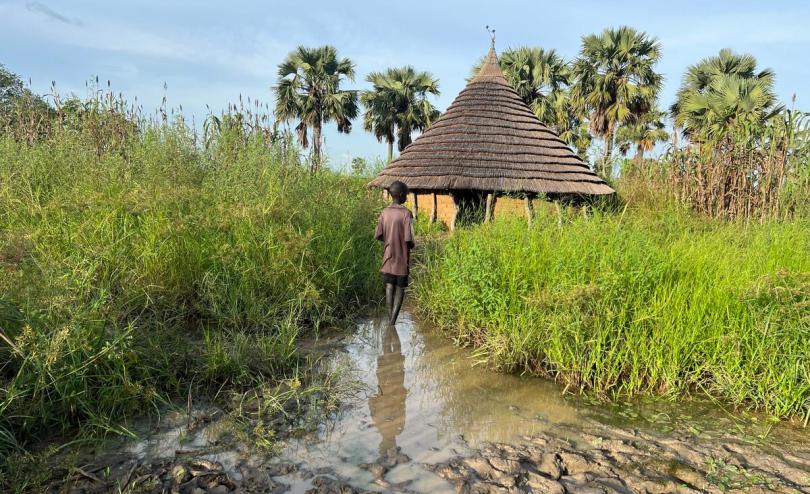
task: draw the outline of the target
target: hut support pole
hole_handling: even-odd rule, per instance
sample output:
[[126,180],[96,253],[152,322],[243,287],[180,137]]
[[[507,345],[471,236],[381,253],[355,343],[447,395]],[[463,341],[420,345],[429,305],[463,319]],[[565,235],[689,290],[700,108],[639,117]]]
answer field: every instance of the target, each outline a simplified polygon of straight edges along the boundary
[[454,206],[452,218],[450,224],[450,230],[453,231],[455,230],[457,218],[459,213],[459,200],[456,195],[451,193],[451,197],[453,202],[453,208]]
[[491,222],[493,209],[494,193],[488,193],[486,199],[485,219],[484,217],[485,224]]
[[432,207],[430,215],[430,224],[434,224],[436,222],[437,216],[437,194],[433,192],[432,197]]
[[531,226],[533,222],[534,215],[534,211],[531,197],[527,195],[525,198],[525,206],[527,221],[529,226]]
[[418,195],[415,193],[413,193],[413,214],[414,220],[418,220]]
[[558,226],[562,227],[562,212],[560,207],[559,202],[556,201],[554,202],[557,214],[557,220]]

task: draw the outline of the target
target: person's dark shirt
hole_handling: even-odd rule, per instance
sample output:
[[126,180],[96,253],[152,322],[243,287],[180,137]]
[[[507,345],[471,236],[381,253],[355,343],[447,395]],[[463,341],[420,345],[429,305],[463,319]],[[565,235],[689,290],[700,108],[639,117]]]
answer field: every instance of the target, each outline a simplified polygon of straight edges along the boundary
[[383,261],[380,272],[398,276],[405,276],[409,274],[409,250],[414,246],[413,229],[413,217],[410,211],[400,204],[392,204],[384,209],[380,214],[374,238],[384,243]]

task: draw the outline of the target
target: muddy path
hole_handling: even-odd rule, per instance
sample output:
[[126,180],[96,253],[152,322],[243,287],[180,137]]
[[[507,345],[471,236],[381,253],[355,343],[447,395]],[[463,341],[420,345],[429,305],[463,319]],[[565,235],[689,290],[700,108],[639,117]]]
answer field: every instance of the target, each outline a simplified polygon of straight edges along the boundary
[[498,374],[476,365],[474,357],[404,313],[395,329],[372,319],[361,322],[354,333],[333,350],[327,364],[341,371],[342,379],[361,384],[344,408],[314,433],[285,441],[277,454],[259,453],[245,444],[222,439],[228,433],[218,409],[195,409],[193,421],[185,414],[169,414],[138,441],[125,442],[114,451],[99,451],[97,464],[104,465],[104,478],[95,470],[79,476],[70,486],[74,492],[170,492],[200,494],[207,492],[280,492],[301,493],[405,492],[424,493],[452,492],[497,493],[520,492],[810,492],[810,431],[786,423],[774,424],[765,417],[728,412],[706,401],[601,404],[581,397],[566,397],[559,386],[540,379]]

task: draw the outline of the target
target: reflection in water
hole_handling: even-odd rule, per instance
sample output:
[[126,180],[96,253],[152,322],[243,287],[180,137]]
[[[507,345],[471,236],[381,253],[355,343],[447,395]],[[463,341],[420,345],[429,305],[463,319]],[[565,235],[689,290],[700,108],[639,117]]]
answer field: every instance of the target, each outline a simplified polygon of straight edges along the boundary
[[384,455],[388,450],[396,447],[396,439],[405,427],[406,411],[405,406],[407,391],[404,385],[405,381],[405,359],[402,354],[400,341],[396,326],[386,325],[381,352],[377,358],[377,394],[369,398],[368,403],[372,420],[382,438],[380,443],[379,450],[380,455]]
[[[326,427],[318,442],[292,441],[281,454],[283,460],[303,463],[302,470],[328,468],[362,488],[375,488],[371,474],[359,465],[377,461],[393,448],[412,459],[390,469],[384,477],[391,483],[407,483],[410,492],[454,493],[454,486],[425,469],[423,465],[445,461],[485,442],[519,441],[523,435],[530,435],[562,423],[577,423],[577,410],[563,398],[559,387],[546,381],[491,372],[482,366],[475,366],[470,354],[436,332],[421,328],[407,311],[402,311],[396,329],[373,321],[362,322],[346,344],[346,351],[334,354],[333,365],[344,370],[347,379],[360,381],[367,386],[368,393]],[[286,478],[285,482],[292,484],[291,493],[304,492],[312,486],[307,479]]]

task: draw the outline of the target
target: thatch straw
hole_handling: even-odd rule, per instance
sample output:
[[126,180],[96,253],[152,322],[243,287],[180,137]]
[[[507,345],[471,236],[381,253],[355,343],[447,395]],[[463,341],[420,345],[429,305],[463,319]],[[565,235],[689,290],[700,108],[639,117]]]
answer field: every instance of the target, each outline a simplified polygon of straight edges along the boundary
[[398,179],[407,184],[412,190],[424,192],[446,192],[456,190],[473,190],[503,192],[595,195],[615,193],[612,189],[599,177],[550,129],[539,120],[504,78],[494,50],[490,50],[488,57],[481,70],[437,121],[411,144],[372,181],[368,186],[385,188]]

